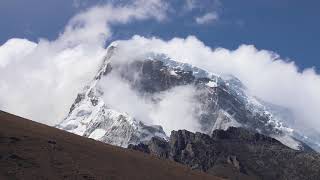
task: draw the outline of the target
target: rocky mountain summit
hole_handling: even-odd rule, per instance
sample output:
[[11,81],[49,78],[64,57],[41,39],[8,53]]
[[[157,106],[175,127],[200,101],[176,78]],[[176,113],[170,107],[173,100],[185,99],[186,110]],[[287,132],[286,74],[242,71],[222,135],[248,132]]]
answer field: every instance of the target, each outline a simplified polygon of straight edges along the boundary
[[303,180],[303,179],[314,180],[319,179],[320,175],[320,155],[312,150],[304,151],[299,151],[291,149],[287,147],[275,139],[258,133],[254,133],[242,128],[231,127],[227,130],[215,130],[210,136],[202,133],[194,133],[184,130],[172,131],[169,142],[160,138],[154,137],[147,143],[142,143],[138,145],[129,145],[130,149],[141,151],[158,157],[171,160],[188,166],[194,169],[200,170],[215,175],[233,179],[280,179]]

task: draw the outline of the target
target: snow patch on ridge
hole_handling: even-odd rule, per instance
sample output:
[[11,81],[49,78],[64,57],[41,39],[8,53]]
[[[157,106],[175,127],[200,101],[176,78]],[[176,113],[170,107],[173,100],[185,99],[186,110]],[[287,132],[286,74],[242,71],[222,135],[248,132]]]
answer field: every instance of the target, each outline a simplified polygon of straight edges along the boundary
[[297,150],[301,150],[302,146],[301,143],[296,140],[290,136],[288,135],[285,135],[281,136],[271,136],[281,142],[285,145],[293,149]]
[[213,127],[212,131],[216,130],[217,129],[227,130],[230,127],[241,127],[242,125],[235,120],[230,114],[223,110],[220,110],[219,113],[218,117]]
[[163,54],[161,54],[149,53],[146,57],[146,59],[150,60],[159,61],[163,62],[163,65],[166,66],[171,69],[176,70],[184,71],[188,72],[192,72],[193,76],[196,78],[208,78],[210,79],[215,78],[219,78],[219,75],[197,67],[187,63],[178,62],[173,60],[167,56]]
[[209,87],[213,88],[218,87],[217,83],[214,81],[209,81],[206,85]]
[[89,138],[95,139],[98,140],[103,137],[106,133],[107,131],[103,129],[97,129],[93,131],[89,136]]

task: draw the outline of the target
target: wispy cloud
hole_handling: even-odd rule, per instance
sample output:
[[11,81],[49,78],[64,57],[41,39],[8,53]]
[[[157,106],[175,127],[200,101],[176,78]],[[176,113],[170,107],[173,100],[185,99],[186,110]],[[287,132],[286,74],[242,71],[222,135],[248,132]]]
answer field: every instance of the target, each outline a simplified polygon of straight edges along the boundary
[[212,10],[216,10],[222,6],[222,4],[220,0],[200,0],[202,1],[198,0],[182,0],[185,1],[185,8],[190,11],[197,9],[208,9],[208,8]]
[[219,20],[219,14],[220,14],[222,10],[221,11],[222,4],[220,0],[205,0],[201,1],[193,0],[184,0],[185,2],[185,8],[186,12],[192,12],[197,14],[201,14],[202,15],[194,16],[194,19],[196,23],[201,25],[214,23],[215,22]]
[[[192,85],[178,86],[162,92],[151,94],[141,94],[135,89],[133,89],[131,84],[126,80],[122,79],[121,75],[117,74],[117,69],[114,68],[112,72],[105,77],[100,81],[99,86],[104,90],[103,98],[107,106],[120,112],[125,112],[139,120],[147,124],[157,125],[161,125],[166,133],[169,135],[172,130],[186,129],[194,132],[196,131],[200,131],[200,126],[198,120],[198,109],[196,108],[200,104],[196,98],[197,93],[195,87],[191,86]],[[131,56],[127,56],[127,61],[133,60]],[[117,55],[113,60],[118,60]]]
[[194,0],[185,0],[186,2],[186,4],[185,5],[188,10],[192,10],[197,7],[196,1]]
[[211,13],[207,13],[202,16],[198,17],[195,18],[196,23],[199,24],[203,25],[204,24],[208,24],[216,22],[219,18],[218,14],[215,12],[209,12]]

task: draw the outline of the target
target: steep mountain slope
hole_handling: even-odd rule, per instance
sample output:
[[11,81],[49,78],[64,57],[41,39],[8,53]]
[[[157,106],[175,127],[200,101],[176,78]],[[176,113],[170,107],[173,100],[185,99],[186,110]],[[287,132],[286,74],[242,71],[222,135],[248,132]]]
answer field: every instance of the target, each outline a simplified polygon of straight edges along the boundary
[[117,147],[112,146],[86,138],[71,134],[61,130],[37,123],[12,115],[0,111],[0,180],[25,179],[29,180],[36,179],[46,179],[51,180],[62,179],[91,180],[100,179],[121,180],[128,179],[132,180],[153,179],[157,180],[184,179],[199,179],[206,180],[218,178],[195,171],[192,171],[188,168],[173,162],[165,161],[136,152]]
[[196,67],[191,65],[174,61],[163,54],[156,54],[151,52],[138,57],[133,57],[128,61],[122,63],[119,54],[123,53],[120,47],[113,44],[108,47],[107,55],[97,75],[91,83],[80,93],[72,106],[68,115],[57,127],[79,135],[93,138],[108,143],[124,147],[133,144],[150,140],[154,136],[162,137],[166,139],[166,135],[159,125],[150,124],[146,125],[142,120],[124,112],[110,108],[105,101],[103,97],[106,92],[112,89],[112,84],[108,84],[108,88],[104,87],[102,79],[115,74],[128,84],[139,96],[143,97],[147,96],[156,104],[158,100],[155,94],[167,91],[173,88],[181,86],[193,86],[196,90],[196,98],[199,103],[195,109],[196,118],[200,126],[199,131],[210,135],[215,129],[226,129],[231,126],[238,127],[243,127],[253,132],[258,132],[276,138],[284,144],[294,149],[306,150],[310,149],[304,144],[307,143],[316,149],[320,147],[319,142],[299,132],[290,127],[290,112],[283,110],[283,108],[266,103],[249,94],[243,84],[236,77],[229,75],[218,75]]
[[172,131],[169,142],[162,139],[155,137],[149,142],[145,144],[134,145],[130,145],[129,148],[147,153],[159,157],[172,160],[189,166],[193,169],[201,170],[210,174],[224,176],[233,179],[268,179],[313,180],[319,179],[320,175],[320,154],[313,152],[306,152],[293,150],[285,146],[275,139],[260,134],[250,132],[242,128],[237,128],[231,127],[227,130],[215,130],[211,136],[199,133],[192,133],[185,130]]
[[154,136],[158,136],[163,138],[167,138],[161,126],[148,126],[132,117],[126,113],[119,112],[113,109],[108,108],[102,97],[103,93],[98,83],[102,77],[108,74],[111,70],[110,62],[108,61],[111,57],[115,48],[112,45],[108,50],[107,56],[102,67],[90,85],[85,87],[82,93],[79,93],[74,103],[70,109],[68,116],[59,124],[56,127],[79,135],[95,139],[106,143],[123,147],[126,147],[130,144],[137,144],[137,143],[149,140]]

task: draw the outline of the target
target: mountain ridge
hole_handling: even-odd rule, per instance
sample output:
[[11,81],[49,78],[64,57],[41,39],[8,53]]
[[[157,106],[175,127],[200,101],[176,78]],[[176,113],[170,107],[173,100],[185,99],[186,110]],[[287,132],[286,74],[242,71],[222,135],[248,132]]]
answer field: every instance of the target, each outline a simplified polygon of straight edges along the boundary
[[[315,180],[319,178],[320,174],[320,155],[312,150],[307,151],[299,151],[291,149],[281,143],[275,139],[258,133],[253,133],[241,128],[230,127],[226,130],[215,130],[211,136],[200,133],[194,133],[184,130],[172,131],[169,142],[156,137],[153,138],[147,143],[136,145],[130,145],[129,148],[135,150],[143,152],[164,159],[168,159],[188,166],[193,169],[199,170],[214,175],[232,179],[282,179],[303,180],[301,179]],[[222,175],[221,172],[230,172]]]

